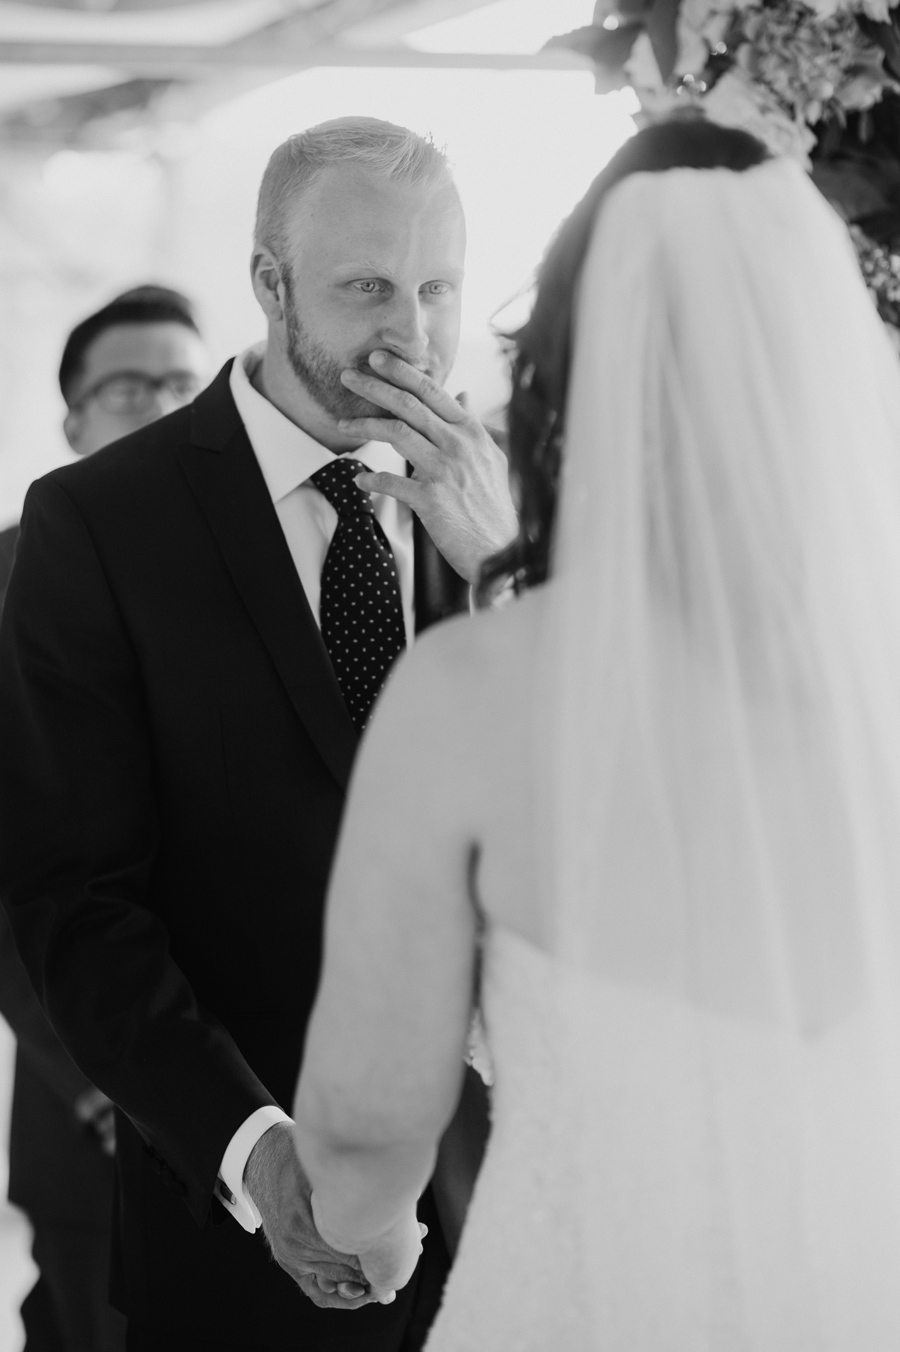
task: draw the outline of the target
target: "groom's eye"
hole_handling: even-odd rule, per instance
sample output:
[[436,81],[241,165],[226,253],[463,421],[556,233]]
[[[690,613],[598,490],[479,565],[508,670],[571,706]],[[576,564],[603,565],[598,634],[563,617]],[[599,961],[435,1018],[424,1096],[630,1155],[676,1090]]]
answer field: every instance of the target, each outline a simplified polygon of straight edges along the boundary
[[352,284],[366,295],[375,294],[380,290],[384,288],[384,283],[377,279],[360,279]]

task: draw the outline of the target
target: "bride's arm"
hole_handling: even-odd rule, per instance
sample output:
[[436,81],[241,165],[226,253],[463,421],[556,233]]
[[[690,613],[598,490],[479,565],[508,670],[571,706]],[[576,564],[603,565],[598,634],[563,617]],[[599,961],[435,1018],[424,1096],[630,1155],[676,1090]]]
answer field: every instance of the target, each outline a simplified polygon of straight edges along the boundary
[[378,708],[357,763],[329,895],[322,980],[309,1028],[295,1107],[297,1149],[313,1188],[314,1215],[324,1238],[338,1250],[359,1254],[375,1290],[404,1284],[412,1272],[419,1247],[414,1207],[432,1172],[439,1140],[452,1116],[460,1090],[472,996],[475,919],[468,882],[476,852],[476,825],[472,819],[473,748],[467,745],[467,620],[429,636],[402,662]]

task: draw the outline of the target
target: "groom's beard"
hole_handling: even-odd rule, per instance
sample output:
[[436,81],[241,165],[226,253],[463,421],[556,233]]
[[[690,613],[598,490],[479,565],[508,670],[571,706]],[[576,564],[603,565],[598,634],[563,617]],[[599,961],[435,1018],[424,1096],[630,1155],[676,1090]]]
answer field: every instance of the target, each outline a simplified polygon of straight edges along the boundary
[[388,417],[385,410],[349,390],[340,380],[341,372],[351,366],[368,375],[374,374],[368,363],[369,352],[360,354],[350,362],[336,360],[325,347],[311,336],[300,319],[295,305],[292,279],[287,274],[284,278],[285,302],[285,318],[288,359],[295,374],[312,397],[335,420],[354,418]]
[[[288,359],[295,374],[311,396],[335,421],[353,418],[388,418],[392,415],[383,408],[350,391],[340,380],[341,372],[352,367],[368,375],[376,374],[369,365],[369,351],[359,354],[351,361],[337,361],[324,346],[313,338],[301,321],[295,302],[292,277],[286,273],[283,278],[285,297],[285,321]],[[434,372],[430,366],[422,367],[419,362],[403,359],[433,378]]]

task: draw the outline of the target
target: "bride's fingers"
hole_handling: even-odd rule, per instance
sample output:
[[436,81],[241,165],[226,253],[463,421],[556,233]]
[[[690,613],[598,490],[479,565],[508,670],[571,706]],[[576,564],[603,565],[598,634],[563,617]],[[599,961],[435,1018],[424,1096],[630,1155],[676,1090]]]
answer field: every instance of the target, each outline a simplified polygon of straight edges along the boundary
[[299,1287],[310,1300],[319,1308],[330,1309],[355,1310],[375,1301],[377,1297],[368,1291],[360,1297],[348,1298],[343,1296],[336,1290],[332,1293],[322,1290],[314,1276],[309,1273],[299,1276],[292,1274]]
[[337,1284],[337,1290],[338,1294],[345,1298],[350,1300],[357,1299],[367,1294],[368,1287],[356,1282],[345,1281]]

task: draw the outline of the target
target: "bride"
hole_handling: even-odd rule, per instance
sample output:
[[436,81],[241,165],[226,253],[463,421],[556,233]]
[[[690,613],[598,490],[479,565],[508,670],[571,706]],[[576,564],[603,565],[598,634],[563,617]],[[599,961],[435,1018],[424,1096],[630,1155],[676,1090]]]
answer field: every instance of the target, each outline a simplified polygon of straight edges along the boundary
[[381,1300],[411,1277],[420,1243],[415,1211],[459,1090],[474,1000],[480,1002],[494,1074],[492,1136],[428,1352],[895,1352],[900,1343],[900,371],[862,284],[844,227],[797,166],[772,159],[746,134],[686,121],[646,130],[626,145],[566,223],[545,260],[533,316],[519,337],[510,427],[523,510],[522,536],[490,574],[536,585],[504,610],[449,624],[421,641],[390,682],[359,759],[329,901],[325,964],[296,1100],[296,1139],[321,1234],[338,1250],[355,1254]]

